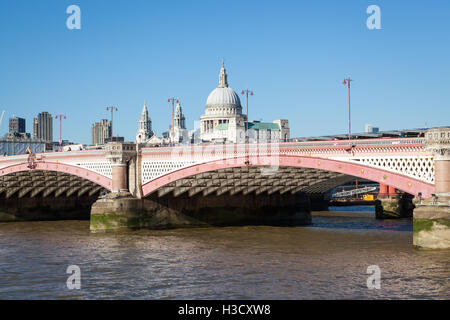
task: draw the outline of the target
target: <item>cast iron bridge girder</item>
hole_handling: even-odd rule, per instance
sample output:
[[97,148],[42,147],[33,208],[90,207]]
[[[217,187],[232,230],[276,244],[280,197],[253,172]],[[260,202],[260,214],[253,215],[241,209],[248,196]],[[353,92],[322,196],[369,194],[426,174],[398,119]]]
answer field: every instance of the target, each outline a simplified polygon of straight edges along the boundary
[[27,171],[17,172],[5,175],[0,177],[0,194],[3,194],[5,198],[10,198],[14,196],[18,198],[31,197],[29,198],[39,197],[58,197],[63,196],[68,197],[74,195],[80,197],[87,194],[91,197],[105,189],[91,181],[84,179],[80,177],[61,172],[36,170],[29,170]]
[[341,181],[346,182],[355,178],[353,177],[338,173],[314,169],[286,167],[279,167],[273,172],[268,172],[265,167],[238,167],[221,169],[216,171],[201,173],[174,181],[161,187],[154,192],[159,197],[163,197],[170,194],[174,197],[178,197],[186,193],[188,197],[193,197],[201,193],[204,197],[214,193],[217,196],[227,194],[232,195],[241,194],[245,195],[254,193],[255,195],[264,194],[270,195],[275,193],[284,194],[289,192],[293,194],[300,191],[308,192],[309,188],[313,191],[321,190],[323,193],[333,188],[335,184]]

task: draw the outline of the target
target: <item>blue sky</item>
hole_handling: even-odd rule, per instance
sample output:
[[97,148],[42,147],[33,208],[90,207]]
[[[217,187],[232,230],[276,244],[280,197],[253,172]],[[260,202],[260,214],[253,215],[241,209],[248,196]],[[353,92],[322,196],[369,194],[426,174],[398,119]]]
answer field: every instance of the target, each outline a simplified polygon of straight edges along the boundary
[[[171,108],[166,99],[172,96],[180,97],[189,130],[203,113],[207,96],[217,85],[221,57],[225,58],[229,84],[238,93],[247,86],[256,93],[250,100],[250,120],[270,121],[281,118],[290,119],[292,137],[345,133],[347,129],[347,90],[342,84],[343,77],[350,76],[355,80],[352,84],[352,131],[363,131],[365,123],[373,124],[383,130],[450,125],[450,1],[431,1],[332,1],[238,0],[220,1],[204,0],[168,1],[44,0],[38,1],[0,0],[0,110],[6,110],[0,133],[7,133],[7,119],[14,114],[26,118],[28,132],[32,132],[32,119],[38,112],[63,113],[68,117],[63,124],[63,139],[90,144],[92,123],[111,116],[105,109],[108,104],[120,108],[115,115],[115,133],[133,141],[143,103],[147,101],[154,128],[159,136],[171,123]],[[81,7],[81,30],[68,30],[66,26],[66,9],[71,3]],[[370,30],[366,28],[367,8],[371,3],[381,7],[381,30]],[[55,129],[54,139],[59,140],[59,133]]]

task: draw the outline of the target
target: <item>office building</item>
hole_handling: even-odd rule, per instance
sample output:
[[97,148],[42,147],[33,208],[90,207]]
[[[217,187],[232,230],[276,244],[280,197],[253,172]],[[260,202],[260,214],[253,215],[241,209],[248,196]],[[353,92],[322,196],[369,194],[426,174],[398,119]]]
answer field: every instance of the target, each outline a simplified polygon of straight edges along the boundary
[[104,145],[107,140],[107,139],[111,137],[111,122],[105,119],[103,119],[99,122],[97,122],[92,125],[92,144],[95,145]]
[[52,121],[53,119],[51,115],[47,112],[42,112],[38,114],[37,118],[33,118],[33,138],[36,139],[48,142],[52,142],[53,140],[53,130]]

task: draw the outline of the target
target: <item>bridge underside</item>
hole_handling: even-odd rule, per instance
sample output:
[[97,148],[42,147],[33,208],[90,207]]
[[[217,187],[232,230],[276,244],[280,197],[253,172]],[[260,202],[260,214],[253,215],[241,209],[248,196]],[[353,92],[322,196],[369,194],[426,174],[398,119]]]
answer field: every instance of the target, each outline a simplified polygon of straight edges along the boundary
[[52,198],[63,197],[78,197],[87,196],[91,197],[96,196],[107,189],[91,181],[72,175],[60,172],[52,171],[45,171],[33,170],[13,173],[6,175],[0,177],[0,198],[40,198],[44,198],[48,197]]
[[89,219],[91,206],[102,192],[106,192],[105,188],[93,182],[80,177],[61,172],[37,170],[29,170],[20,172],[11,173],[0,177],[0,221],[43,220],[78,219]]
[[294,194],[298,192],[303,192],[310,195],[322,195],[338,185],[344,184],[355,179],[355,177],[339,173],[308,168],[288,167],[282,166],[272,172],[270,167],[253,167],[247,166],[221,169],[210,172],[206,172],[191,176],[169,183],[149,194],[153,197],[157,196],[161,197],[169,195],[174,197],[185,196],[193,197],[199,195],[207,196],[212,195],[218,196],[225,195],[253,195]]
[[[312,223],[310,211],[315,208],[310,198],[322,198],[325,193],[336,186],[355,180],[353,176],[319,169],[284,166],[273,168],[269,166],[238,166],[240,167],[221,168],[213,171],[201,172],[167,183],[146,195],[145,199],[101,199],[95,203],[91,212],[91,230],[95,231],[113,228],[157,228],[199,226],[261,225],[300,225]],[[169,180],[168,175],[164,179]]]

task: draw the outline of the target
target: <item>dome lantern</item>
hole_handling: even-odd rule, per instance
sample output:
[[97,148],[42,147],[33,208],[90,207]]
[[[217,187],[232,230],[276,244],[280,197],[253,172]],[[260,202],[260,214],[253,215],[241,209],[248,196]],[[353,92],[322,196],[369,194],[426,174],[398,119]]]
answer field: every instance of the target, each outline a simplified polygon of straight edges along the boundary
[[219,76],[219,83],[218,87],[221,88],[223,88],[228,87],[227,78],[226,70],[224,66],[224,58],[222,58],[222,65]]

